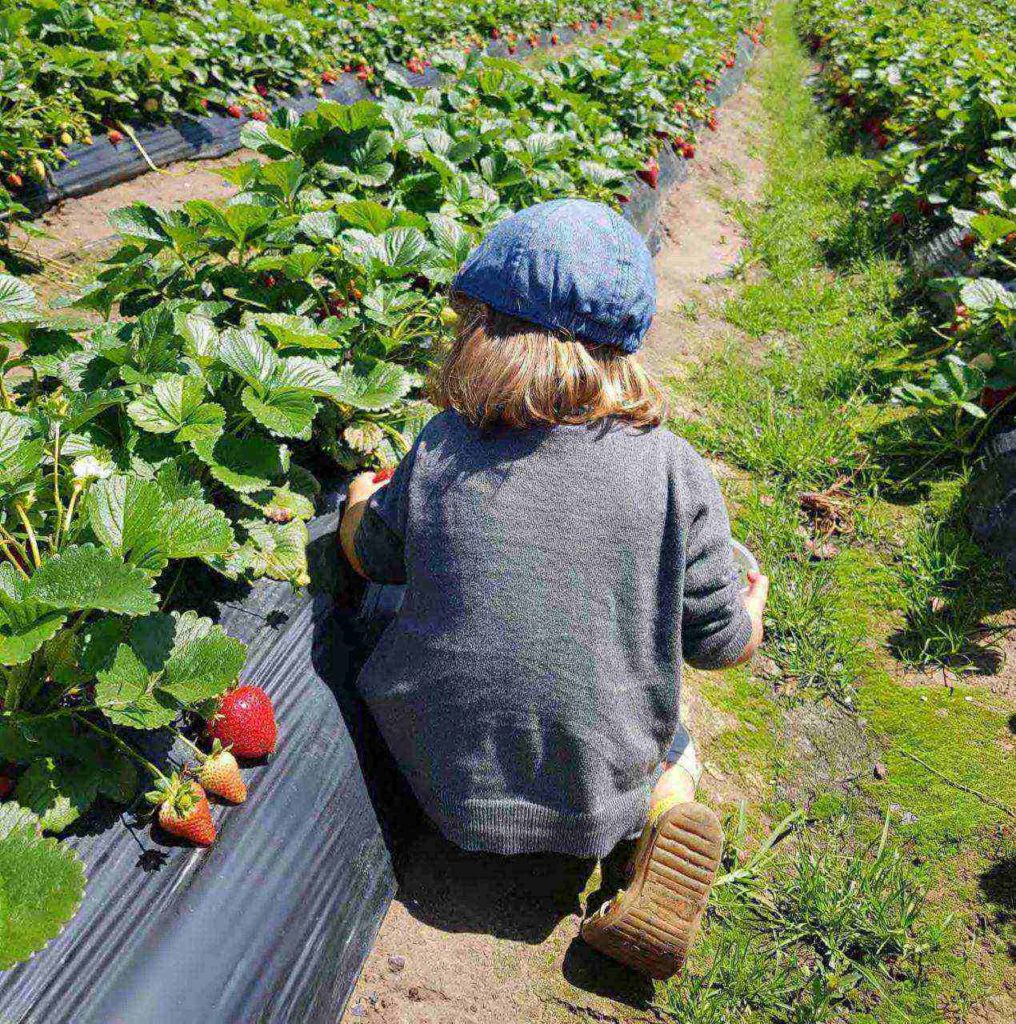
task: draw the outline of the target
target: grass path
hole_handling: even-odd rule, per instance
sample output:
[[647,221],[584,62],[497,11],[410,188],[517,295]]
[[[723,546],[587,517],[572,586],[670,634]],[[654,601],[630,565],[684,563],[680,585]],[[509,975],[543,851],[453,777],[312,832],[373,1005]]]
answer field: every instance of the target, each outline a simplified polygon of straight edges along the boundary
[[[724,784],[708,783],[717,800],[732,792],[746,795],[745,841],[735,838],[728,865],[742,873],[720,889],[707,937],[687,978],[662,992],[662,1001],[683,1021],[863,1022],[1016,1020],[1014,956],[1016,887],[1012,702],[986,684],[999,657],[991,628],[1007,608],[1005,583],[971,543],[963,526],[964,466],[941,466],[905,487],[899,482],[922,458],[921,434],[887,403],[886,354],[902,351],[924,324],[903,290],[902,270],[886,258],[860,204],[874,172],[831,135],[807,88],[808,63],[795,38],[790,4],[778,5],[771,53],[762,81],[767,179],[761,203],[733,205],[750,245],[750,259],[735,295],[720,295],[728,346],[677,375],[678,406],[695,412],[674,426],[731,468],[725,479],[739,534],[749,540],[773,578],[767,657],[753,670],[695,679],[712,710],[733,722],[705,752]],[[750,862],[761,834],[792,812],[804,816],[768,861]]]

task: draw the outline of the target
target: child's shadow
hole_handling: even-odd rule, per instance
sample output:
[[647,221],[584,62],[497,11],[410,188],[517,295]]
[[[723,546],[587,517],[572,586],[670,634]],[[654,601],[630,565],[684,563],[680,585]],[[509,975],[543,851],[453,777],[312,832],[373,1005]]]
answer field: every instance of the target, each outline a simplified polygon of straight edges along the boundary
[[[485,934],[530,945],[543,945],[566,917],[582,918],[585,894],[592,909],[618,890],[620,858],[609,858],[604,865],[598,889],[590,893],[595,860],[548,854],[525,855],[509,857],[466,852],[442,837],[411,798],[399,802],[401,812],[392,851],[401,901],[414,918],[444,932]],[[577,934],[567,948],[561,968],[564,978],[578,989],[640,1008],[648,1006],[654,994],[651,982],[592,950]]]

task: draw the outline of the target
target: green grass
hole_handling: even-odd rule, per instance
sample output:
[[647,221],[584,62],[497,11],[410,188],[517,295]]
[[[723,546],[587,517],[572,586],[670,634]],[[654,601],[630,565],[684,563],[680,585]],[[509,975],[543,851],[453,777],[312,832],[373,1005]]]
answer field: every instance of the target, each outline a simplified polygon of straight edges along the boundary
[[[777,5],[770,52],[759,81],[769,119],[762,149],[769,173],[762,202],[736,210],[749,239],[752,269],[723,312],[729,324],[754,343],[733,345],[677,387],[692,388],[703,418],[674,425],[694,443],[741,470],[732,502],[736,532],[753,547],[773,580],[765,650],[772,662],[764,680],[743,669],[695,680],[710,705],[738,722],[705,748],[706,760],[747,794],[727,865],[741,875],[718,890],[705,935],[684,979],[660,989],[659,1001],[677,1021],[710,1024],[817,1024],[963,1021],[971,1004],[1012,984],[1016,860],[1010,815],[1016,796],[1008,714],[1000,699],[964,681],[964,670],[991,665],[990,617],[1007,606],[1006,582],[965,531],[964,496],[970,469],[957,460],[930,459],[927,428],[888,403],[894,365],[928,329],[900,268],[887,257],[860,201],[877,185],[871,165],[836,139],[803,83],[810,68],[795,35],[790,2]],[[837,530],[827,536],[829,519],[808,511],[807,493],[826,491],[835,499]],[[791,811],[799,818],[772,850],[761,841],[773,822]],[[851,769],[847,781],[835,785],[827,768],[839,757]],[[925,673],[905,684],[902,670]]]

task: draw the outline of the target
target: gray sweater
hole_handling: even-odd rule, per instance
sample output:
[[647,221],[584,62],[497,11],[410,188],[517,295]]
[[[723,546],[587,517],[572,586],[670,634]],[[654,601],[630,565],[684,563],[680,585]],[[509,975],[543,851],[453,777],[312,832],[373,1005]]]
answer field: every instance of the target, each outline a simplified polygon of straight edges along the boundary
[[371,579],[408,584],[405,602],[361,673],[358,685],[420,803],[447,837],[464,848],[509,854],[544,851],[599,857],[644,825],[651,779],[679,726],[679,693],[682,658],[696,667],[717,668],[734,662],[743,653],[752,631],[733,568],[727,513],[712,471],[687,443],[662,428],[639,431],[625,425],[563,426],[490,436],[482,434],[451,411],[431,419],[388,486],[373,497],[355,538],[356,552]]

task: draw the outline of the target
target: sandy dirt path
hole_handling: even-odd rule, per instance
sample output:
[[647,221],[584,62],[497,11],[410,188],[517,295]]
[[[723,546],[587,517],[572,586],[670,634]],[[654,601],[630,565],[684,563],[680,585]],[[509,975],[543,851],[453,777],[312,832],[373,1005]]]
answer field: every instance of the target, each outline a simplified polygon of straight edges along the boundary
[[[569,1020],[623,1023],[662,1020],[653,1007],[653,986],[591,951],[577,936],[584,908],[600,887],[599,871],[594,863],[549,857],[497,858],[463,853],[429,831],[417,832],[395,852],[400,891],[389,912],[343,1018],[343,1024],[541,1024]],[[756,134],[761,114],[756,83],[765,54],[760,54],[744,87],[721,109],[719,131],[705,134],[689,180],[672,191],[665,204],[665,243],[656,260],[660,310],[645,353],[648,364],[660,377],[686,371],[732,333],[719,312],[732,290],[731,278],[742,258],[744,236],[724,208],[732,198],[750,202],[760,194],[764,167],[756,152]],[[707,798],[720,804],[738,795],[708,762],[709,739],[738,724],[707,706],[689,675],[685,681],[685,715],[705,756]]]

